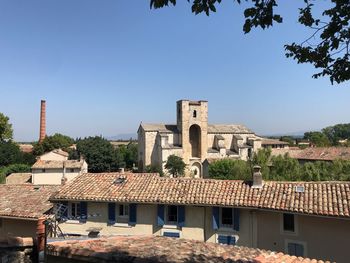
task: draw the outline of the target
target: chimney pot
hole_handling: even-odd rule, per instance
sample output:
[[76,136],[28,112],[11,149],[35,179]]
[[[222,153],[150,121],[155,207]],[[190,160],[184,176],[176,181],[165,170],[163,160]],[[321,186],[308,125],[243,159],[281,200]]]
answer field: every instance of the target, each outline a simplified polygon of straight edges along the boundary
[[124,173],[124,168],[119,168],[119,172],[122,173]]
[[254,188],[261,189],[263,185],[262,175],[261,171],[261,167],[257,165],[256,164],[253,168],[253,183],[252,188]]

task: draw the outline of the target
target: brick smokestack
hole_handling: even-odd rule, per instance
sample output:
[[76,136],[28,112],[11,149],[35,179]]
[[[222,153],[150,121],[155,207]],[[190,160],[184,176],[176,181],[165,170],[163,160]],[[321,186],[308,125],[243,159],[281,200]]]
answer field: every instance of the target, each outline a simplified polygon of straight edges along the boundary
[[39,142],[42,142],[46,136],[46,102],[45,100],[41,100],[41,104],[40,121],[40,131]]

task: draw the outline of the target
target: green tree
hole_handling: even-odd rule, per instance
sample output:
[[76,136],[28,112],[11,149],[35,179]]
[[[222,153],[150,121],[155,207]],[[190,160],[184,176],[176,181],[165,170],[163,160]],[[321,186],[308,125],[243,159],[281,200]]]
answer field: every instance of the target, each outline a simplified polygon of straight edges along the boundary
[[272,180],[279,180],[296,181],[300,181],[300,165],[298,161],[297,160],[290,157],[289,157],[287,153],[286,155],[273,156],[271,159],[271,165],[269,178]]
[[22,154],[17,144],[10,141],[6,141],[8,142],[1,142],[0,145],[0,167],[3,166],[7,166],[11,164],[18,163],[22,162]]
[[47,152],[49,152],[55,149],[62,149],[68,151],[68,147],[72,145],[74,142],[74,140],[68,136],[57,133],[52,136],[46,136],[45,139],[41,142],[39,142],[34,145],[33,152],[36,156],[41,155]]
[[251,180],[252,176],[251,168],[248,162],[242,160],[223,159],[215,161],[209,165],[209,177],[211,178],[218,179],[241,180]]
[[331,143],[328,138],[324,133],[316,131],[310,131],[312,132],[308,132],[304,133],[304,139],[308,140],[314,144],[318,147],[327,147],[331,145]]
[[3,114],[1,112],[0,114],[0,142],[9,141],[7,140],[12,140],[13,136],[13,133],[12,124],[9,123],[9,118]]
[[169,173],[173,175],[173,177],[176,177],[184,175],[186,165],[181,157],[179,157],[175,155],[170,155],[167,160],[165,167],[169,172]]
[[332,126],[327,127],[323,129],[322,128],[322,132],[334,146],[339,144],[339,140],[343,140],[346,139],[350,140],[350,123],[346,123],[348,124],[339,124]]
[[272,153],[270,146],[269,148],[262,148],[255,152],[252,159],[252,165],[258,165],[261,167],[261,171],[265,179],[269,179],[269,169],[271,154]]
[[291,146],[295,146],[295,139],[293,137],[289,136],[282,136],[281,135],[280,140],[288,143],[290,147]]
[[[299,10],[299,18],[297,22],[311,30],[311,35],[299,43],[293,43],[285,45],[286,57],[295,59],[299,63],[310,63],[317,69],[321,70],[314,74],[313,77],[328,76],[332,84],[335,82],[340,83],[350,79],[350,57],[349,52],[350,36],[349,32],[350,28],[349,22],[350,18],[350,5],[349,1],[339,0],[328,0],[329,8],[325,9],[320,13],[318,9],[323,8],[324,4],[320,1],[305,0],[300,2],[304,4]],[[253,27],[259,27],[263,29],[271,27],[275,23],[282,23],[283,19],[276,11],[279,1],[277,0],[246,0],[245,3],[249,2],[248,6],[244,11],[245,22],[243,26],[244,33],[249,33]],[[192,12],[196,14],[204,13],[208,15],[212,12],[216,12],[216,6],[222,2],[222,0],[188,0],[192,5]],[[151,8],[161,8],[170,4],[175,5],[177,0],[150,0],[150,4]],[[242,0],[237,0],[232,2],[240,4]]]
[[161,166],[155,165],[150,165],[146,166],[146,172],[149,173],[158,173],[162,178],[164,175],[164,173]]
[[120,166],[119,166],[117,158],[116,152],[113,147],[108,140],[98,136],[96,136],[77,140],[77,151],[79,156],[83,156],[86,160],[88,164],[88,168],[89,172],[110,172],[117,171]]

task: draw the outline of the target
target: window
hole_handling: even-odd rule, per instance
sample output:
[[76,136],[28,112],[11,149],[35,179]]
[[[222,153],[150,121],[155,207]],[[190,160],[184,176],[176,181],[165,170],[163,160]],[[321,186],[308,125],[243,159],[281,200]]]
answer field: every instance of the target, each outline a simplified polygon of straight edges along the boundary
[[129,215],[129,205],[125,204],[120,204],[119,207],[119,211],[118,213],[119,217],[128,217]]
[[178,232],[165,232],[164,231],[163,236],[170,237],[179,238],[180,237],[180,233]]
[[287,246],[288,252],[287,250],[288,254],[293,255],[298,257],[301,256],[301,257],[305,256],[304,253],[304,245],[299,243],[288,243],[288,248]]
[[193,112],[193,118],[196,118],[197,116],[197,111],[195,109]]
[[70,172],[73,173],[74,171],[73,167],[71,170],[70,168]]
[[221,218],[220,222],[222,227],[232,227],[233,225],[233,213],[232,208],[221,208]]
[[292,214],[283,214],[283,229],[284,231],[295,232],[295,226],[294,215]]
[[42,173],[45,173],[46,171],[46,169],[42,169]]
[[0,218],[0,228],[4,227],[3,226],[3,220],[4,219]]
[[178,211],[177,206],[171,205],[167,207],[167,222],[170,223],[177,223],[178,219]]
[[69,209],[70,217],[76,218],[80,216],[80,203],[70,203]]
[[236,238],[235,236],[223,235],[218,235],[217,239],[217,243],[221,244],[234,245],[236,244]]

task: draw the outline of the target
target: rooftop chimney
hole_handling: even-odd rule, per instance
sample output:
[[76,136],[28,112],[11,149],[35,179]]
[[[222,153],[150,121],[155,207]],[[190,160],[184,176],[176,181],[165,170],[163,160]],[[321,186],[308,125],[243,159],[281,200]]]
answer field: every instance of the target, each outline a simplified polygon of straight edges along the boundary
[[40,131],[39,142],[42,142],[46,136],[46,102],[45,100],[41,100],[41,104],[40,121]]
[[66,172],[66,164],[64,160],[63,163],[63,175],[61,179],[61,185],[65,185],[67,181]]
[[252,188],[254,188],[261,189],[263,185],[262,175],[261,171],[261,167],[257,165],[256,164],[253,168],[253,183]]

